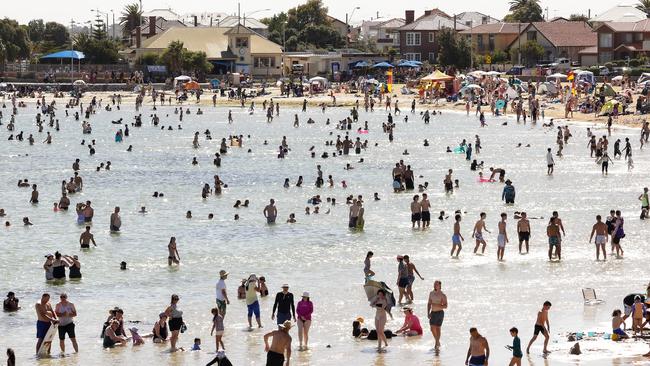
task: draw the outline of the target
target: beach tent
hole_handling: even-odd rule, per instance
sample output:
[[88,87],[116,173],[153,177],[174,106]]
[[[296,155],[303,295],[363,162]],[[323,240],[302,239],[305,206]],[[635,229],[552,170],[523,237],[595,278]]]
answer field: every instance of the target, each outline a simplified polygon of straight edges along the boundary
[[85,58],[85,56],[83,52],[71,50],[64,50],[66,51],[61,51],[46,55],[41,57],[41,59],[65,59],[80,60]]
[[392,68],[395,67],[391,64],[387,62],[381,62],[372,66],[372,68]]
[[619,101],[615,100],[610,100],[603,105],[600,115],[610,115],[613,111],[614,105],[620,104],[619,103]]
[[77,80],[73,82],[73,85],[76,86],[85,86],[86,84],[87,83],[83,80]]
[[420,79],[421,82],[431,82],[450,81],[454,79],[454,77],[453,76],[449,76],[438,70],[437,70],[432,73]]
[[488,71],[490,72],[486,72],[485,75],[492,76],[497,76],[502,74],[501,72],[495,71]]
[[484,71],[480,70],[476,70],[466,74],[468,75],[477,78],[479,78],[485,75],[486,73]]
[[558,93],[557,85],[553,82],[545,82],[540,84],[537,88],[537,93],[540,94],[549,94],[554,95]]
[[186,90],[197,90],[201,89],[201,88],[198,82],[194,81],[189,81],[183,85],[183,88]]
[[518,94],[516,90],[512,87],[508,87],[508,88],[505,93],[506,96],[510,99],[514,99],[518,97]]
[[308,80],[310,84],[317,84],[321,86],[322,88],[326,88],[328,86],[329,82],[327,78],[316,76],[318,77],[314,77]]
[[595,86],[595,78],[593,73],[589,71],[580,71],[580,72],[576,74],[576,80],[580,82],[586,82],[593,86],[594,84]]
[[614,90],[611,84],[606,84],[608,83],[604,84],[601,87],[597,88],[597,90],[600,94],[601,89],[602,90],[605,96],[608,97],[612,97],[616,96],[617,93]]

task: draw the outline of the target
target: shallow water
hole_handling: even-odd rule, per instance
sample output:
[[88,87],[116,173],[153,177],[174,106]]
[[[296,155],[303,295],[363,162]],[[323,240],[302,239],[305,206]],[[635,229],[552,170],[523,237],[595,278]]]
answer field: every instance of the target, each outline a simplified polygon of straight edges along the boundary
[[[321,152],[334,150],[323,144],[342,132],[324,124],[326,118],[336,121],[348,115],[348,109],[329,109],[325,115],[314,107],[307,114],[282,107],[281,116],[268,125],[263,110],[250,117],[246,111],[233,107],[235,124],[226,124],[227,108],[205,108],[204,116],[184,115],[183,131],[162,131],[149,125],[150,107],[146,108],[143,128],[130,128],[130,136],[120,145],[112,140],[117,127],[109,120],[133,121],[133,107],[111,112],[101,111],[92,117],[93,135],[82,135],[80,123],[60,112],[61,126],[51,146],[39,143],[46,137],[36,132],[33,104],[19,111],[16,130],[36,135],[36,145],[7,141],[8,131],[0,127],[0,158],[1,204],[14,226],[0,229],[3,247],[0,257],[1,291],[15,290],[24,309],[16,314],[0,314],[0,348],[13,347],[21,363],[66,365],[122,363],[170,364],[203,364],[214,356],[214,342],[209,335],[215,285],[220,268],[228,270],[230,299],[224,342],[234,365],[261,365],[264,359],[262,331],[246,332],[246,304],[235,299],[239,280],[251,273],[266,276],[271,294],[288,281],[295,296],[309,290],[315,306],[309,352],[294,352],[293,365],[328,365],[349,362],[360,365],[426,364],[455,366],[462,361],[467,349],[468,328],[475,325],[491,344],[493,364],[507,364],[510,354],[503,346],[512,342],[507,329],[517,325],[524,347],[532,333],[536,312],[544,300],[551,300],[552,354],[543,360],[540,340],[523,364],[552,365],[569,363],[620,365],[645,362],[632,357],[648,351],[644,343],[612,345],[609,341],[598,341],[591,351],[583,341],[583,356],[571,358],[562,333],[576,331],[609,330],[611,310],[622,307],[622,296],[641,291],[647,283],[647,224],[638,220],[638,200],[650,163],[646,151],[635,150],[635,170],[628,174],[626,163],[617,161],[606,178],[588,155],[585,125],[571,126],[573,136],[552,178],[546,176],[545,150],[555,142],[555,131],[489,118],[487,128],[479,128],[476,117],[449,113],[434,117],[427,126],[414,114],[406,125],[399,115],[393,144],[381,130],[386,112],[361,113],[360,121],[369,120],[370,134],[359,136],[371,142],[360,165],[356,156],[319,159]],[[441,355],[432,354],[433,339],[426,328],[423,338],[390,340],[388,352],[377,355],[374,342],[351,339],[351,321],[362,315],[372,329],[373,309],[368,306],[363,290],[363,260],[367,250],[374,250],[373,270],[390,285],[396,280],[396,254],[409,254],[426,281],[415,281],[415,312],[426,326],[426,299],[435,279],[441,279],[450,304],[444,322]],[[178,293],[188,330],[179,343],[189,349],[195,336],[202,339],[204,352],[170,354],[158,345],[103,351],[98,336],[109,307],[122,306],[127,320],[136,320],[141,333],[149,332],[158,313],[164,310],[172,293]],[[35,315],[32,307],[43,291],[53,294],[53,303],[64,290],[78,309],[77,332],[81,354],[37,362],[33,356]],[[79,250],[78,237],[82,230],[73,211],[54,213],[51,204],[59,199],[61,181],[72,176],[71,163],[80,157],[85,191],[71,197],[72,204],[91,199],[95,208],[94,232],[98,247],[84,253]],[[416,185],[428,180],[434,220],[429,231],[411,231],[409,206],[413,193],[392,194],[390,170],[400,158],[415,169]],[[443,152],[466,137],[471,143],[478,132],[484,148],[478,159],[505,168],[517,191],[517,205],[507,208],[500,200],[501,184],[479,184],[462,156]],[[545,220],[532,220],[531,255],[516,255],[514,210],[546,218],[557,209],[567,230],[561,264],[546,261]],[[626,219],[625,259],[597,262],[588,238],[596,213],[606,216],[610,208],[621,209]],[[471,228],[480,211],[486,211],[488,229],[494,233],[500,212],[508,212],[510,242],[503,264],[496,261],[496,234],[485,235],[489,245],[485,256],[472,256]],[[46,253],[80,254],[84,280],[57,285],[45,282],[41,267]],[[463,223],[464,247],[459,260],[448,259],[453,221],[437,222],[435,211],[467,210]],[[348,231],[346,195],[365,196],[365,231]],[[218,150],[220,138],[233,134],[251,135],[242,149],[233,148],[217,170],[212,164],[212,154]],[[316,194],[337,199],[336,206],[322,205],[320,215],[303,215],[307,199]],[[229,185],[221,196],[201,200],[202,182],[212,183],[214,173]],[[178,269],[166,266],[168,237],[176,236],[182,264]],[[279,225],[267,227],[261,211],[270,198],[277,200]],[[122,234],[112,236],[108,231],[109,215],[116,204],[122,208]],[[462,187],[450,196],[443,194],[442,178],[450,167]],[[317,164],[334,177],[336,188],[314,188]],[[584,307],[580,289],[593,286],[606,304]],[[41,204],[29,205],[30,189],[15,187],[21,177],[39,185]],[[199,150],[192,149],[192,134],[210,128],[214,140],[201,142]],[[271,330],[272,299],[261,300],[264,330]],[[179,124],[172,107],[158,107],[162,125]],[[285,160],[275,158],[282,136],[287,136],[292,151]],[[637,142],[638,131],[616,129],[612,141],[626,136]],[[97,154],[91,157],[79,141],[96,138]],[[386,328],[396,330],[402,325],[398,309]],[[97,172],[93,168],[110,159],[113,170]],[[250,208],[233,209],[236,200],[251,199]],[[297,225],[283,223],[291,212],[297,213]],[[299,113],[302,124],[298,129],[292,127],[294,113]],[[20,226],[22,216],[29,216],[34,227]],[[118,271],[121,260],[128,261],[129,271]],[[294,187],[299,174],[306,180],[302,188]],[[282,188],[284,178],[291,178],[292,188]],[[151,198],[153,191],[165,192],[165,198]],[[143,216],[136,211],[144,204],[150,212]],[[531,148],[514,148],[518,142],[531,143]],[[314,144],[317,158],[311,159],[308,150]],[[382,201],[372,202],[372,193],[378,192]],[[348,161],[356,168],[350,171],[342,169]],[[198,156],[199,166],[189,164],[193,156]],[[192,210],[194,219],[185,219],[185,211]],[[306,125],[309,115],[318,123]],[[130,143],[135,147],[130,154],[125,151]],[[432,146],[421,146],[426,137]],[[206,220],[211,211],[216,219]]]

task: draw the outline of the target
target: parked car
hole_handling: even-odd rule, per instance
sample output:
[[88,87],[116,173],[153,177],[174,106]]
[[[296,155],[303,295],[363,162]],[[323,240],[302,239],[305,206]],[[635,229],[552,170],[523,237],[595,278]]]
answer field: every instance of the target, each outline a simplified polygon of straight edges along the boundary
[[565,58],[557,58],[555,62],[551,64],[551,67],[556,71],[565,71],[570,69],[571,67],[571,63],[569,59]]
[[610,71],[607,67],[603,66],[599,66],[599,75],[602,76],[608,76],[610,75]]
[[506,75],[522,75],[525,68],[524,66],[516,65],[518,66],[513,66],[510,70],[506,72]]

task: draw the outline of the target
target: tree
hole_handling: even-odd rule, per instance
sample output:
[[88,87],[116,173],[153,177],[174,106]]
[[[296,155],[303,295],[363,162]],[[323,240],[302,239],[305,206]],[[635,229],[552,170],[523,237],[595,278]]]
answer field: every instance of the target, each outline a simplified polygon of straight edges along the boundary
[[579,21],[588,22],[589,20],[589,18],[583,14],[571,14],[569,18],[570,21]]
[[123,39],[128,40],[131,38],[132,31],[141,25],[142,10],[140,8],[138,3],[134,3],[125,6],[121,14],[120,23],[123,27],[122,32]]
[[544,53],[544,49],[540,44],[533,40],[528,40],[525,44],[521,46],[521,53],[523,60],[525,60],[526,64],[530,66],[535,64],[539,59],[543,57]]
[[4,63],[5,60],[11,62],[12,62],[18,59],[24,59],[30,57],[30,44],[26,28],[19,25],[17,21],[6,18],[4,19],[0,19],[0,52],[1,54],[0,63]]
[[49,22],[45,24],[43,36],[43,42],[47,44],[50,47],[55,48],[59,48],[64,45],[68,44],[70,40],[70,36],[68,31],[66,27],[62,24],[55,22]]
[[103,20],[100,16],[97,16],[97,17],[94,24],[93,23],[92,33],[92,37],[97,40],[101,40],[107,38],[106,26],[104,21]]
[[136,60],[136,64],[139,65],[157,65],[159,62],[159,57],[157,54],[153,53],[145,53]]
[[279,44],[283,44],[284,39],[286,51],[291,51],[302,50],[310,48],[315,49],[331,49],[343,46],[345,43],[344,39],[331,24],[327,17],[327,13],[328,9],[324,6],[322,0],[308,0],[305,4],[289,9],[287,13],[279,13],[270,18],[261,19],[268,27],[269,35],[269,39]]
[[523,23],[534,22],[539,22],[544,21],[543,12],[538,0],[514,0],[510,2],[510,14],[506,15],[503,21],[512,22],[519,22]]
[[90,36],[85,33],[76,34],[74,41],[76,49],[84,53],[85,57],[84,61],[93,64],[112,64],[117,62],[119,58],[118,52],[119,50],[119,44],[114,40],[106,38],[101,39],[97,39],[93,36]]
[[645,14],[646,12],[646,16],[650,18],[650,0],[639,0],[638,4],[636,5],[636,9],[643,11]]
[[32,43],[37,43],[42,41],[44,37],[45,29],[45,25],[42,19],[35,19],[28,22],[27,26],[27,30],[29,38]]
[[454,66],[460,69],[469,67],[471,62],[471,52],[469,44],[466,38],[460,36],[452,29],[442,29],[438,35],[438,42],[439,46],[438,51],[438,62],[443,66]]
[[179,41],[172,41],[168,46],[163,52],[160,57],[161,62],[166,65],[169,72],[173,74],[180,74],[182,70],[183,64],[183,54],[184,46],[183,42]]

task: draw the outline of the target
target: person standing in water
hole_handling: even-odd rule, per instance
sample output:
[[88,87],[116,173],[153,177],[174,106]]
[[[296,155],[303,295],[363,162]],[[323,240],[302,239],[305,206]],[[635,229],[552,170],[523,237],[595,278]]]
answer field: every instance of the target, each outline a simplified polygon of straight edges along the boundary
[[431,332],[435,340],[435,344],[434,348],[437,353],[440,349],[441,328],[444,318],[444,310],[447,309],[447,297],[441,290],[441,281],[437,280],[434,283],[433,291],[430,292],[427,307],[427,311]]
[[180,256],[177,250],[176,239],[175,237],[171,237],[168,246],[168,265],[170,266],[173,264],[180,264]]
[[407,269],[408,277],[408,284],[406,288],[406,296],[409,302],[412,303],[414,299],[413,291],[412,290],[412,286],[415,280],[415,274],[417,274],[420,279],[423,280],[425,279],[421,276],[414,263],[410,262],[410,258],[408,255],[404,255],[404,261],[406,265]]
[[370,278],[375,276],[375,272],[371,270],[371,258],[372,258],[374,254],[372,251],[368,251],[366,257],[364,261],[364,274],[367,279],[371,279]]
[[422,228],[423,230],[429,227],[430,223],[430,209],[431,205],[427,195],[428,194],[424,193],[422,195],[422,199],[420,203],[421,205],[421,212]]
[[640,219],[643,220],[647,217],[650,209],[650,201],[647,187],[645,187],[642,194],[638,198],[642,205],[641,210]]
[[65,353],[65,335],[67,334],[71,341],[76,354],[78,351],[78,347],[75,334],[75,325],[72,319],[77,316],[76,308],[73,303],[67,301],[67,294],[63,293],[60,296],[60,301],[55,308],[55,312],[59,320],[58,332],[59,336],[61,353]]
[[546,156],[547,166],[547,175],[553,175],[554,169],[554,160],[553,155],[551,151],[551,148],[549,148],[548,147]]
[[414,230],[417,223],[417,228],[420,229],[421,215],[421,204],[419,201],[419,195],[414,195],[413,200],[411,203],[411,215],[412,227]]
[[79,241],[81,249],[89,249],[90,247],[90,241],[96,248],[96,243],[94,239],[94,235],[90,233],[90,226],[86,226],[84,231],[80,236]]
[[593,226],[589,241],[591,243],[595,233],[596,257],[597,262],[599,259],[601,249],[602,249],[603,255],[604,260],[606,260],[606,250],[605,246],[608,241],[608,234],[607,225],[604,223],[602,221],[601,215],[596,215],[596,222]]
[[470,343],[465,360],[465,365],[472,366],[487,366],[490,353],[489,345],[487,339],[480,334],[476,328],[472,327],[469,331],[471,336],[470,339]]
[[[285,366],[285,353],[286,355],[286,365],[289,365],[291,354],[291,345],[292,337],[288,334],[291,327],[291,321],[287,321],[279,326],[280,329],[268,333],[264,335],[265,350],[267,353],[267,357],[266,366]],[[268,339],[272,337],[272,343],[269,345]]]
[[505,250],[506,243],[510,242],[507,235],[506,224],[507,214],[502,212],[501,216],[501,220],[498,224],[498,244],[497,255],[498,261],[503,261],[503,258]]
[[489,233],[491,233],[487,229],[485,223],[486,213],[482,212],[480,214],[480,219],[476,223],[473,230],[472,236],[476,241],[476,245],[474,251],[475,254],[477,254],[478,248],[482,243],[482,249],[481,253],[483,254],[485,250],[486,246],[486,242],[483,237],[482,231],[484,230]]
[[[558,218],[552,217],[547,228],[547,234],[549,243],[549,247],[548,252],[549,261],[552,261],[554,253],[558,258],[558,260],[561,260],[561,246],[560,231],[559,226],[557,223]],[[553,250],[553,249],[555,249],[555,254]]]
[[525,246],[526,250],[525,254],[529,253],[530,228],[530,223],[527,217],[527,212],[521,212],[521,216],[517,223],[517,228],[519,243],[519,253],[522,254],[522,246],[525,241]]
[[179,296],[174,293],[171,297],[171,301],[169,306],[166,309],[164,313],[169,319],[168,323],[171,334],[170,340],[171,352],[175,352],[177,349],[176,345],[178,340],[181,328],[184,324],[182,316],[183,312],[177,308],[177,305],[179,300]]
[[540,332],[545,337],[544,342],[543,353],[546,354],[551,353],[547,350],[547,346],[549,341],[550,323],[548,317],[548,312],[552,305],[549,301],[545,301],[542,308],[538,313],[536,322],[534,328],[534,334],[528,345],[526,353],[530,355],[530,348],[537,338]]
[[386,348],[388,347],[387,340],[384,332],[387,319],[386,313],[387,314],[389,309],[388,302],[386,298],[386,294],[384,290],[380,289],[370,302],[370,306],[376,309],[375,320],[375,326],[377,335],[378,347],[378,351],[382,351],[382,340]]
[[275,201],[274,199],[270,199],[270,203],[264,208],[263,213],[265,217],[267,220],[267,224],[272,225],[270,224],[275,224],[275,222],[277,215],[277,209],[275,206]]
[[260,308],[257,293],[260,292],[260,288],[258,280],[256,274],[251,274],[246,281],[244,286],[245,292],[245,297],[248,313],[247,317],[249,326],[249,329],[252,329],[252,316],[255,315],[258,326],[258,328],[262,328],[260,317]]
[[37,316],[37,325],[36,323],[37,332],[36,339],[37,337],[36,350],[37,355],[43,342],[48,331],[52,324],[56,324],[58,321],[57,317],[50,303],[49,304],[50,296],[48,293],[44,293],[41,298],[40,302],[35,304],[35,308]]
[[[455,217],[455,221],[453,231],[452,239],[452,243],[451,258],[458,258],[462,247],[462,241],[464,241],[464,237],[462,235],[460,231],[460,227],[461,215],[456,213]],[[453,255],[456,250],[456,256]]]
[[116,206],[114,209],[114,213],[111,214],[110,219],[110,231],[113,232],[119,232],[121,227],[121,218],[119,214],[121,208]]

